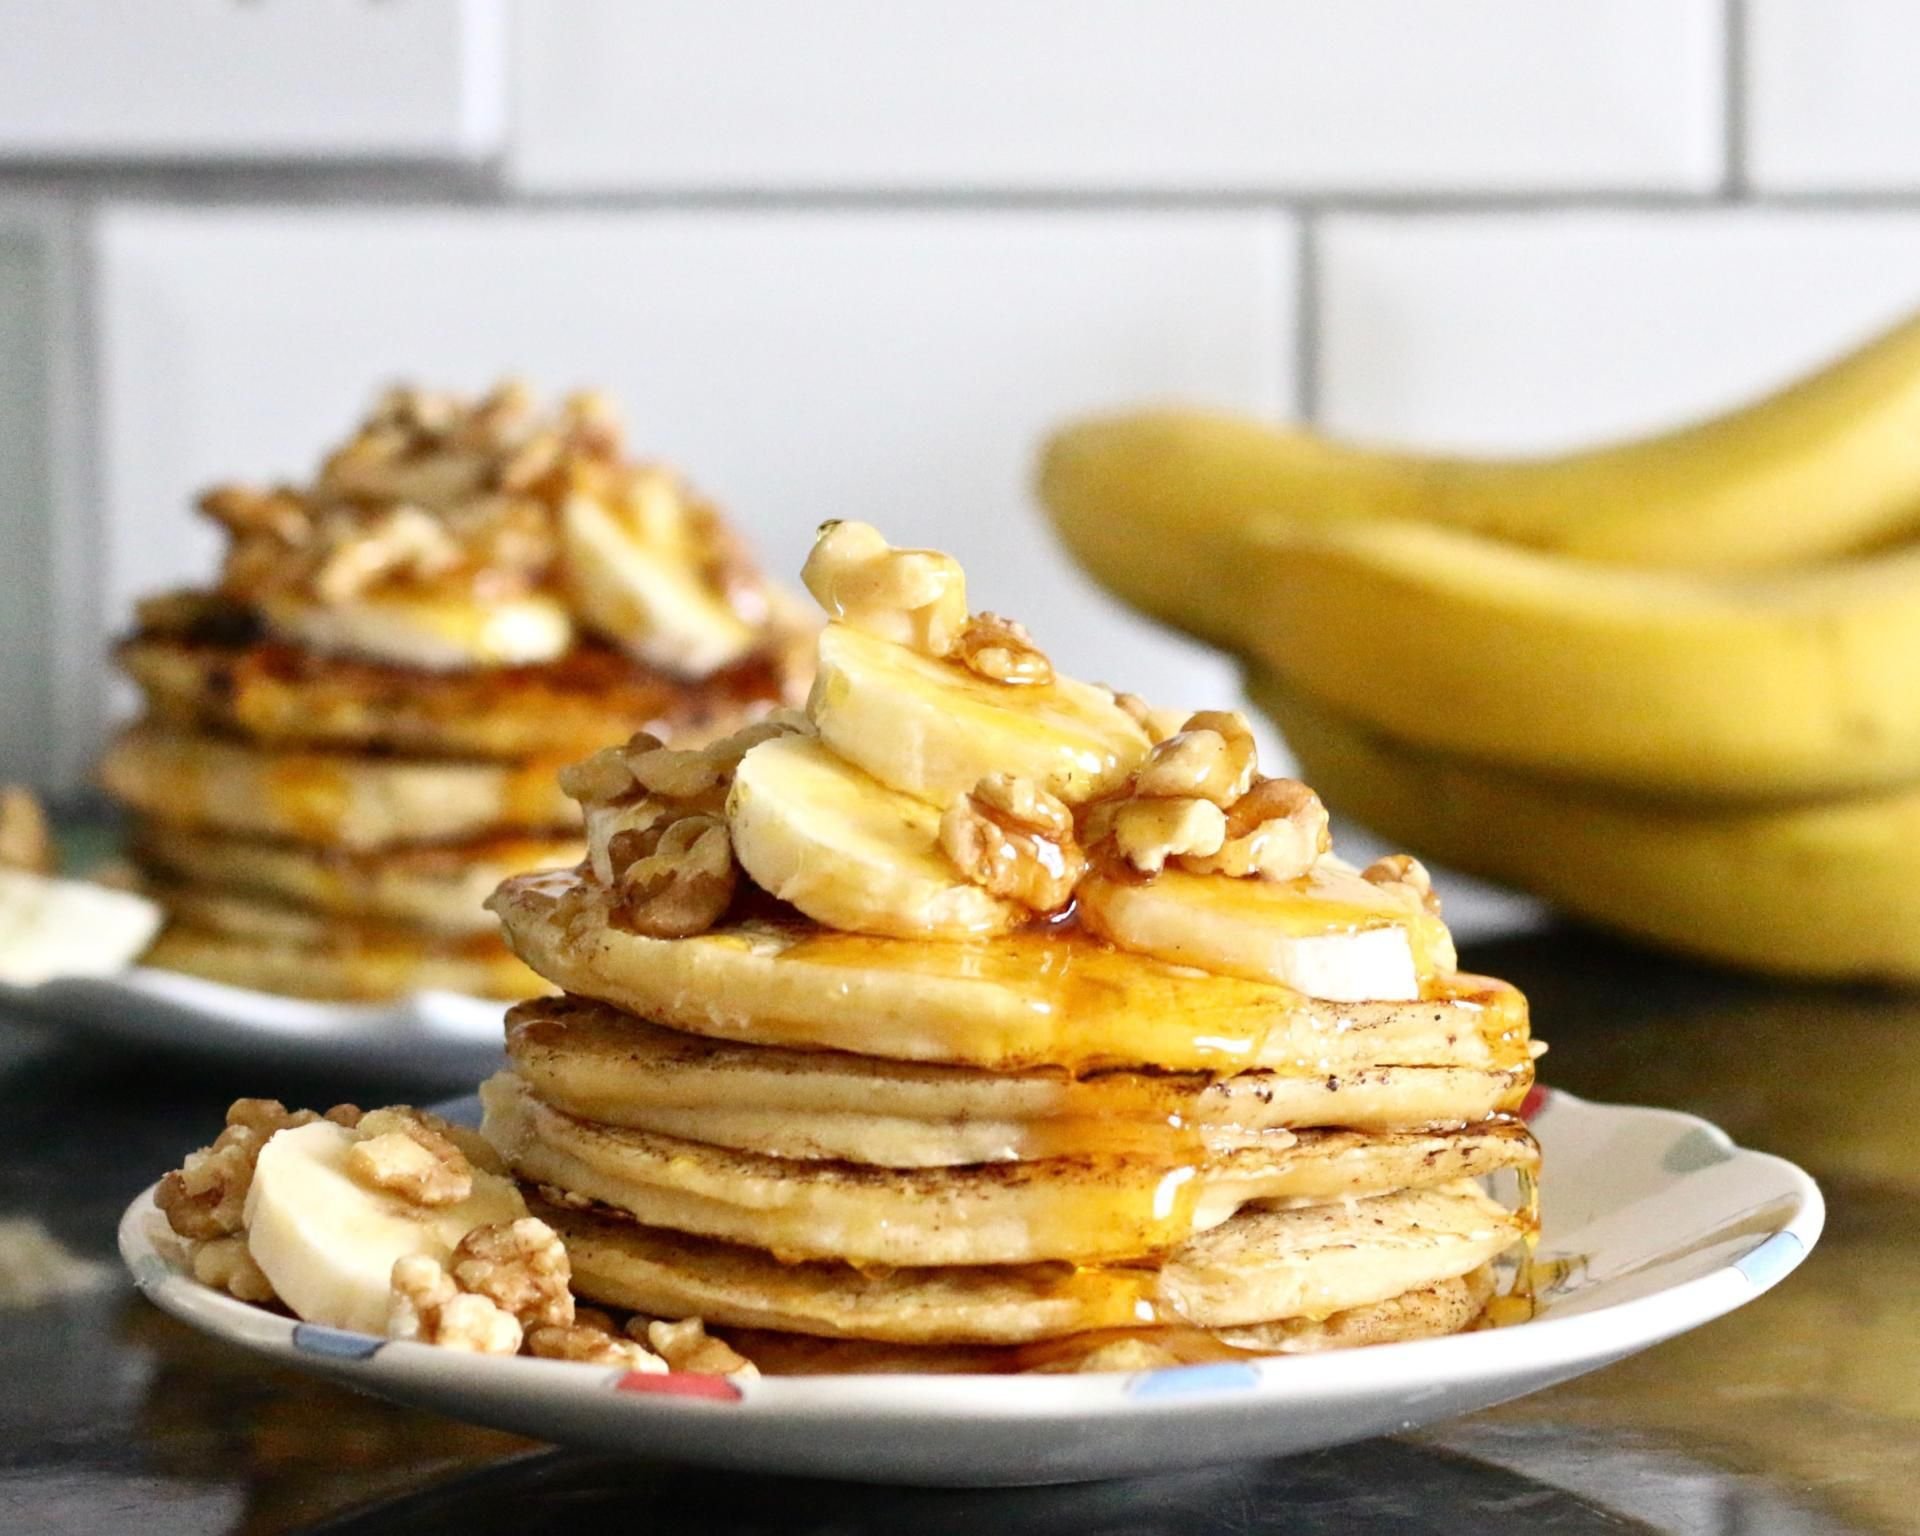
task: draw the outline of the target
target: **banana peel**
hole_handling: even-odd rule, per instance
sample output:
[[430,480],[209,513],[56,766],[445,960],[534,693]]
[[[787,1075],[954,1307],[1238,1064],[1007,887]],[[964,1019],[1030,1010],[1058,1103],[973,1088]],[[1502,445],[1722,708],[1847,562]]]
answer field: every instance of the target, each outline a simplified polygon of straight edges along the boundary
[[1249,419],[1196,411],[1157,409],[1071,423],[1045,444],[1039,474],[1041,495],[1067,543],[1118,587],[1166,588],[1184,580],[1188,548],[1256,528],[1267,515],[1313,523],[1342,524],[1381,518],[1428,522],[1538,550],[1595,562],[1720,573],[1790,567],[1860,551],[1920,531],[1920,314],[1834,362],[1761,400],[1679,430],[1555,457],[1495,459],[1394,452]]
[[1425,750],[1345,718],[1269,670],[1255,669],[1248,676],[1249,695],[1281,728],[1305,775],[1331,806],[1424,857],[1539,894],[1597,925],[1699,957],[1782,976],[1920,982],[1920,882],[1913,879],[1913,849],[1920,844],[1920,785],[1809,806],[1702,807],[1581,789]]

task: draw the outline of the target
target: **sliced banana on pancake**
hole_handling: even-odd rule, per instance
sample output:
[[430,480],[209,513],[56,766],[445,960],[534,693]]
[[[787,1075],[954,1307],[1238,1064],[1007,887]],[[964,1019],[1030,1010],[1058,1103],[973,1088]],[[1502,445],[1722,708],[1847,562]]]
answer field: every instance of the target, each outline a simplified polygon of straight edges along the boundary
[[322,654],[362,657],[432,672],[535,665],[563,656],[575,642],[574,624],[566,606],[552,596],[538,592],[483,600],[463,591],[439,593],[365,595],[334,604],[301,596],[263,595],[257,606],[269,629],[278,636]]
[[1144,732],[1106,689],[1062,677],[1045,684],[1013,685],[978,676],[956,662],[934,658],[842,623],[832,623],[819,636],[818,666],[808,711],[828,747],[885,785],[942,808],[972,790],[983,776],[998,773],[1028,778],[1072,805],[1116,786],[1142,758],[1150,745]]
[[561,576],[569,597],[588,626],[642,661],[684,678],[704,677],[741,659],[761,643],[764,633],[746,620],[707,573],[707,557],[689,520],[682,490],[660,471],[638,470],[620,484],[577,488],[562,504],[559,519]]
[[1076,889],[1080,918],[1090,929],[1126,949],[1219,974],[1281,983],[1313,997],[1334,1001],[1419,999],[1426,981],[1455,965],[1450,935],[1437,917],[1396,898],[1335,862],[1323,861],[1301,880],[1283,881],[1192,873],[1170,867],[1146,882],[1091,872]]
[[1092,1151],[1187,1156],[1196,1143],[1219,1152],[1271,1129],[1335,1125],[1356,1130],[1430,1130],[1454,1127],[1518,1109],[1532,1078],[1531,1066],[1507,1070],[1383,1066],[1330,1076],[1253,1071],[1216,1079],[1208,1074],[1112,1071],[1077,1079],[1052,1071],[1001,1074],[818,1050],[804,1051],[720,1043],[664,1028],[580,999],[549,998],[518,1005],[508,1016],[507,1051],[516,1070],[544,1102],[579,1118],[786,1158],[836,1158],[905,1167],[1016,1160]]
[[1026,910],[960,878],[938,846],[940,814],[925,803],[883,786],[809,736],[789,735],[764,742],[747,752],[736,770],[726,807],[734,853],[757,886],[834,930],[904,938],[966,938],[1008,931],[1026,918]]
[[688,939],[651,939],[619,928],[608,892],[575,870],[510,879],[490,901],[511,945],[532,968],[562,989],[691,1033],[754,1044],[836,1049],[899,1060],[945,1062],[1002,1071],[1051,1066],[1078,1072],[1131,1065],[1226,1074],[1255,1068],[1327,1076],[1383,1065],[1515,1070],[1530,1062],[1525,1000],[1506,984],[1466,975],[1437,979],[1420,1001],[1333,1003],[1307,998],[1293,989],[1179,967],[1065,931],[1027,928],[980,943],[940,943],[879,938],[764,922],[739,923]]
[[1132,1259],[1164,1251],[1225,1220],[1250,1201],[1336,1202],[1532,1164],[1538,1156],[1522,1127],[1500,1123],[1447,1134],[1310,1132],[1189,1164],[1097,1155],[951,1168],[899,1169],[770,1158],[577,1119],[543,1104],[510,1072],[483,1085],[484,1134],[523,1179],[559,1187],[628,1213],[643,1223],[749,1244],[784,1256],[891,1265],[1000,1264],[1062,1259],[1082,1263]]
[[539,1209],[567,1242],[576,1293],[599,1303],[667,1316],[697,1315],[716,1325],[921,1345],[1019,1344],[1091,1331],[1178,1322],[1205,1328],[1256,1327],[1294,1318],[1321,1318],[1406,1295],[1478,1271],[1520,1239],[1521,1221],[1470,1183],[1396,1192],[1344,1206],[1245,1211],[1172,1252],[1161,1267],[1076,1268],[1061,1264],[864,1270],[833,1262],[784,1263],[761,1251],[644,1226],[564,1204]]
[[555,763],[537,760],[519,763],[426,760],[301,751],[274,752],[200,733],[148,725],[128,729],[111,744],[98,770],[105,787],[128,806],[159,821],[359,850],[477,836],[500,830],[564,831],[578,825],[578,809],[558,788]]

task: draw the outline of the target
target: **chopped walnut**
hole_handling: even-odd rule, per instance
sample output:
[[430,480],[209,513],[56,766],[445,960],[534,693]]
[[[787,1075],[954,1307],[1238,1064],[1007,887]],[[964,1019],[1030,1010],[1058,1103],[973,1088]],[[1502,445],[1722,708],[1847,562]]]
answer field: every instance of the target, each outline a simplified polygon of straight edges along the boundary
[[484,1296],[513,1315],[527,1331],[542,1326],[567,1326],[575,1321],[575,1307],[569,1288],[571,1275],[567,1251],[554,1229],[536,1218],[523,1218],[515,1221],[479,1227],[466,1234],[454,1251],[448,1267],[460,1289]]
[[964,575],[957,561],[948,555],[928,550],[893,548],[872,525],[851,520],[824,523],[801,573],[804,584],[828,614],[852,627],[939,659],[949,655],[968,622]]
[[1187,717],[1178,711],[1155,708],[1139,696],[1131,693],[1118,691],[1109,687],[1105,690],[1111,695],[1116,705],[1139,725],[1152,743],[1157,744],[1176,734],[1182,727]]
[[1024,627],[1015,621],[987,612],[972,615],[955,641],[950,657],[977,675],[1006,685],[1045,685],[1054,681],[1054,671],[1048,658],[1037,647]]
[[[758,1368],[726,1343],[707,1334],[702,1319],[689,1318],[675,1322],[653,1320],[644,1322],[644,1341],[676,1372],[741,1377],[758,1377]],[[629,1332],[637,1336],[642,1333],[643,1319],[635,1318],[628,1325]]]
[[1202,798],[1224,810],[1234,805],[1252,787],[1257,767],[1257,748],[1246,718],[1236,712],[1211,711],[1192,714],[1181,731],[1155,745],[1135,775],[1131,793],[1146,798]]
[[346,1161],[349,1173],[366,1185],[423,1206],[448,1206],[466,1199],[472,1194],[473,1167],[464,1150],[449,1133],[453,1130],[442,1118],[403,1105],[365,1113],[358,1125],[362,1138],[349,1148]]
[[41,874],[51,873],[56,864],[50,828],[39,801],[28,788],[18,785],[0,785],[0,868],[13,868]]
[[717,815],[697,814],[671,821],[655,834],[622,831],[609,846],[619,918],[629,930],[649,937],[680,938],[706,932],[726,913],[737,887],[739,875],[725,818]]
[[313,594],[328,604],[346,604],[381,582],[397,579],[427,581],[456,569],[465,556],[446,523],[415,506],[404,504],[388,508],[369,518],[356,519],[351,530],[327,541],[329,546],[310,577]]
[[1226,813],[1225,839],[1215,854],[1184,857],[1181,865],[1194,873],[1218,873],[1236,877],[1258,876],[1275,880],[1295,879],[1307,873],[1332,845],[1327,811],[1314,790],[1293,779],[1263,779],[1233,803]]
[[452,1275],[434,1257],[416,1254],[398,1259],[392,1269],[387,1328],[389,1337],[477,1353],[511,1355],[519,1351],[524,1334],[520,1323],[488,1297],[460,1290]]
[[[321,1117],[307,1110],[289,1112],[279,1101],[241,1098],[229,1106],[225,1126],[213,1143],[186,1156],[181,1168],[167,1173],[156,1191],[155,1202],[176,1234],[192,1240],[203,1241],[235,1235],[242,1230],[246,1200],[261,1147],[276,1132],[312,1123]],[[338,1106],[327,1118],[358,1112],[350,1106]]]
[[568,1326],[551,1325],[534,1328],[526,1335],[529,1352],[539,1358],[617,1367],[649,1374],[663,1374],[669,1370],[668,1363],[638,1342],[614,1334],[610,1329],[576,1324]]
[[940,846],[956,870],[967,880],[1002,898],[1017,901],[1034,912],[1049,913],[1065,908],[1086,865],[1086,857],[1075,840],[1072,814],[1064,803],[1029,779],[1003,774],[983,776],[974,789],[948,808],[938,828]]
[[1362,878],[1384,889],[1397,892],[1426,912],[1436,917],[1441,914],[1440,900],[1433,887],[1429,872],[1421,862],[1408,854],[1387,855],[1375,861],[1362,871]]
[[1209,801],[1196,799],[1130,799],[1119,802],[1111,812],[1112,837],[1117,851],[1134,868],[1146,874],[1158,874],[1172,856],[1206,856],[1218,852],[1225,838],[1226,818],[1220,808]]
[[236,1235],[211,1239],[193,1244],[190,1251],[190,1262],[195,1279],[215,1289],[222,1290],[239,1300],[257,1304],[267,1304],[277,1300],[272,1285],[252,1257],[244,1237]]

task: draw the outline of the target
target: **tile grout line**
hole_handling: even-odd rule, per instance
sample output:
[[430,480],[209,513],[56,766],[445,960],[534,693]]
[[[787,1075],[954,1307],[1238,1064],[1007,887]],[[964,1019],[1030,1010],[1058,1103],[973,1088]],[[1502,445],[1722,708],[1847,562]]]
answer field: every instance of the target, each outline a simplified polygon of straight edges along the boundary
[[1318,244],[1318,218],[1311,209],[1296,209],[1296,273],[1294,301],[1295,412],[1299,420],[1310,423],[1317,420],[1320,403],[1320,301],[1321,289]]
[[1724,160],[1723,197],[1744,204],[1751,190],[1747,159],[1748,113],[1748,48],[1746,0],[1723,0],[1723,45],[1722,58],[1724,95],[1722,117]]

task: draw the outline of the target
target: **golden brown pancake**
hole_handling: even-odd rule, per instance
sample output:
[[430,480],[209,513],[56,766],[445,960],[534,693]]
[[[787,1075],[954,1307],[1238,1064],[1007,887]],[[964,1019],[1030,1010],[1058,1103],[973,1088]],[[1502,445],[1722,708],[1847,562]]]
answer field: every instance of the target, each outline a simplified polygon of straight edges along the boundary
[[120,665],[143,690],[153,718],[177,728],[220,731],[276,746],[384,750],[425,757],[576,760],[646,728],[677,744],[694,744],[726,733],[805,689],[786,651],[762,654],[696,683],[676,681],[608,648],[584,644],[555,662],[534,666],[440,673],[312,652],[275,641],[150,632],[124,640],[115,652]]
[[1183,1156],[1199,1145],[1216,1153],[1254,1142],[1274,1128],[1333,1127],[1367,1130],[1427,1130],[1454,1127],[1517,1109],[1533,1076],[1530,1067],[1506,1071],[1384,1065],[1324,1076],[1255,1071],[1226,1077],[1116,1070],[1077,1079],[1050,1070],[996,1075],[969,1068],[892,1061],[834,1051],[804,1051],[718,1042],[653,1025],[588,1000],[551,996],[518,1006],[508,1016],[508,1053],[516,1069],[544,1102],[578,1118],[783,1158],[842,1159],[909,1168],[1016,1160],[1087,1151]]
[[142,868],[171,886],[199,886],[211,891],[253,895],[320,913],[408,925],[443,934],[497,934],[497,924],[483,904],[499,881],[516,872],[574,864],[585,855],[579,840],[502,835],[469,843],[416,845],[360,854],[312,845],[236,836],[147,819],[136,828],[131,851]]
[[619,927],[608,891],[577,870],[510,879],[490,902],[515,952],[560,989],[690,1033],[753,1044],[841,1050],[899,1060],[947,1062],[1006,1072],[1049,1066],[1076,1072],[1135,1066],[1228,1073],[1256,1069],[1336,1075],[1381,1064],[1515,1070],[1529,1063],[1525,998],[1503,982],[1461,974],[1447,978],[1423,1001],[1341,1004],[1311,999],[1281,985],[1213,975],[1117,949],[1080,933],[1028,929],[977,943],[876,938],[793,923],[745,920],[687,939],[650,939]]
[[559,1230],[569,1249],[576,1292],[595,1302],[667,1317],[698,1316],[718,1325],[916,1345],[1020,1344],[1092,1331],[1176,1322],[1207,1329],[1262,1328],[1283,1320],[1325,1318],[1349,1309],[1380,1304],[1478,1271],[1518,1239],[1521,1221],[1467,1182],[1434,1189],[1392,1192],[1361,1202],[1280,1211],[1251,1208],[1179,1247],[1159,1265],[1088,1268],[1057,1264],[868,1269],[832,1261],[785,1263],[760,1250],[640,1225],[596,1210],[549,1204],[539,1213]]
[[558,789],[556,762],[450,761],[298,751],[273,752],[219,737],[142,724],[123,732],[110,746],[100,766],[101,781],[117,799],[157,821],[361,851],[411,843],[473,839],[504,831],[566,834],[578,825],[577,807]]
[[1128,1260],[1166,1251],[1254,1202],[1319,1203],[1347,1201],[1535,1164],[1538,1151],[1520,1125],[1501,1121],[1453,1132],[1273,1131],[1266,1143],[1183,1164],[1143,1157],[1062,1156],[1026,1162],[898,1169],[853,1162],[785,1160],[579,1120],[542,1104],[510,1073],[501,1073],[482,1086],[485,1134],[521,1178],[566,1189],[655,1226],[749,1244],[783,1255],[895,1266],[996,1265],[1062,1259],[1082,1263]]
[[422,990],[439,990],[509,1000],[537,995],[547,986],[503,948],[482,935],[458,941],[432,940],[401,929],[372,930],[356,925],[345,925],[320,942],[267,941],[257,934],[237,934],[178,920],[170,924],[140,961],[144,965],[178,971],[238,987],[297,997],[335,1001],[380,1001]]

